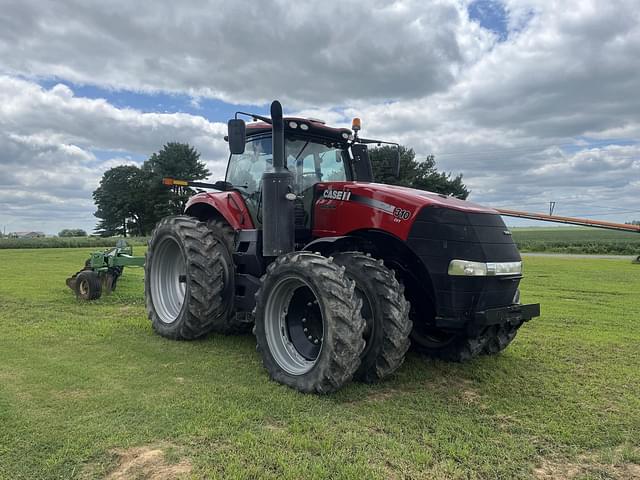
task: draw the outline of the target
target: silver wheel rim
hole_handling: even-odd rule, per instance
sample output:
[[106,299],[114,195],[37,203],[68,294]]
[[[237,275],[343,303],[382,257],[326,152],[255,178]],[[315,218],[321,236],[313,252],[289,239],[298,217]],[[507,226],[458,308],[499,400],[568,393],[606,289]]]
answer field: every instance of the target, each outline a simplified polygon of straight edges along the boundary
[[[279,279],[273,289],[265,306],[265,335],[269,349],[276,363],[286,372],[291,375],[297,376],[305,374],[315,366],[322,351],[322,341],[320,341],[320,348],[314,360],[307,359],[299,352],[290,338],[288,320],[288,310],[295,293],[300,289],[308,289],[318,301],[316,293],[307,282],[298,277],[290,276]],[[324,336],[324,318],[322,318],[322,336]]]
[[150,284],[153,303],[155,310],[161,321],[167,324],[171,324],[178,318],[184,302],[186,291],[186,262],[180,246],[176,240],[171,237],[166,237],[160,241],[154,255],[150,273]]
[[81,295],[87,295],[89,290],[88,281],[83,279],[79,284],[79,291]]

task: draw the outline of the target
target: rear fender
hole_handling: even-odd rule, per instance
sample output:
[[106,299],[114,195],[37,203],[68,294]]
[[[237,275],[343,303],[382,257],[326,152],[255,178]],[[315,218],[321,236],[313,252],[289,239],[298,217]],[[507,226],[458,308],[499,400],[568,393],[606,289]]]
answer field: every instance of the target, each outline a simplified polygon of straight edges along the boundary
[[239,192],[233,191],[227,191],[227,192],[203,193],[198,194],[190,198],[185,209],[185,214],[195,217],[203,221],[218,217],[224,218],[234,230],[254,229],[255,227],[244,200]]

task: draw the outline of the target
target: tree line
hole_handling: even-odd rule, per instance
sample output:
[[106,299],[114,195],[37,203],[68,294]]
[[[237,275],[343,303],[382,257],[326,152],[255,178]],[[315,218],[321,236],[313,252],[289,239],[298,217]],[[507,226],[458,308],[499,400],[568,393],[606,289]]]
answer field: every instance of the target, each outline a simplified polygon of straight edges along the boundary
[[[206,179],[210,174],[195,148],[183,143],[169,142],[159,152],[155,153],[139,167],[134,165],[124,165],[111,168],[104,173],[99,186],[92,194],[97,210],[94,215],[100,219],[95,233],[104,236],[142,236],[149,235],[158,221],[166,216],[182,213],[189,197],[194,193],[192,189],[183,187],[170,189],[162,184],[162,178],[168,177],[192,181]],[[400,147],[400,177],[396,178],[391,168],[396,152],[395,147],[384,146],[370,149],[375,182],[409,187],[454,196],[465,200],[470,193],[462,180],[462,176],[438,171],[434,155],[418,160],[412,148]]]
[[98,210],[93,214],[100,219],[95,232],[102,236],[143,236],[149,234],[159,220],[166,216],[182,213],[188,199],[193,193],[192,189],[186,188],[171,189],[162,184],[162,178],[169,177],[191,181],[204,179],[211,174],[200,159],[200,154],[188,144],[169,142],[159,152],[154,154],[139,167],[134,165],[124,165],[111,168],[104,173],[99,186],[93,193],[93,198]]

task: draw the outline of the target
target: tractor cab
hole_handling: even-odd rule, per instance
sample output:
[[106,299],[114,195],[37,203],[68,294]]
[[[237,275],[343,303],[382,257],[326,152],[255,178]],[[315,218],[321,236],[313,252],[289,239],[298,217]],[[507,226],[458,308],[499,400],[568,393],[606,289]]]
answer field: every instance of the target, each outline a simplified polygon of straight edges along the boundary
[[[321,120],[292,117],[285,117],[283,121],[284,129],[284,169],[291,174],[291,192],[294,196],[294,209],[296,240],[303,240],[311,236],[312,226],[311,221],[313,205],[316,193],[315,186],[320,183],[353,181],[366,182],[373,182],[372,168],[368,153],[367,143],[389,143],[375,140],[362,140],[356,135],[360,128],[360,120],[355,118],[351,129],[327,127]],[[273,170],[273,142],[271,125],[262,121],[245,124],[237,124],[245,133],[234,133],[234,124],[230,124],[229,140],[231,153],[227,168],[225,181],[242,195],[255,225],[259,228],[263,224],[261,212],[262,192],[262,177],[264,173]],[[398,164],[390,167],[397,171]]]

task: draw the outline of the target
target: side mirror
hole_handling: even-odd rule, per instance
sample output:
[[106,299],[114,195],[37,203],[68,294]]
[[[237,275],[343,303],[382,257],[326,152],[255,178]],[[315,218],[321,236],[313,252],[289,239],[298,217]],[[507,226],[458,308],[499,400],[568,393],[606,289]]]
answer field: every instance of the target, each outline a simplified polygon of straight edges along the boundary
[[355,176],[357,181],[370,182],[374,182],[372,168],[367,145],[358,143],[351,146],[351,151],[353,158],[353,163],[352,163]]
[[241,154],[245,152],[246,134],[246,126],[244,120],[240,119],[232,119],[228,121],[228,141],[231,154]]

